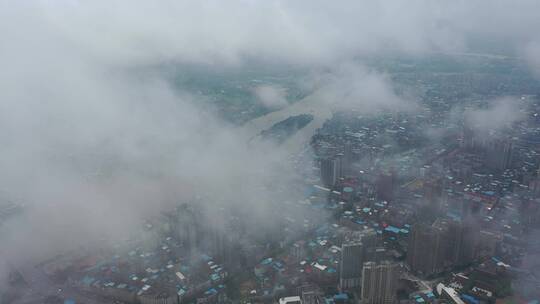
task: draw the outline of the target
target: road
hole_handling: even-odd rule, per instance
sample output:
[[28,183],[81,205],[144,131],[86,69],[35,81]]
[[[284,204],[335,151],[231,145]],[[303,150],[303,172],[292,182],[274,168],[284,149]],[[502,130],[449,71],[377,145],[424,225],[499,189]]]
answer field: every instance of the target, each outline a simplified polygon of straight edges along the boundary
[[[421,292],[429,292],[433,290],[433,287],[437,281],[437,280],[428,281],[422,280],[414,275],[407,271],[408,272],[402,272],[401,275],[402,278],[411,281],[416,282],[419,286]],[[403,263],[401,263],[401,266],[404,267]]]

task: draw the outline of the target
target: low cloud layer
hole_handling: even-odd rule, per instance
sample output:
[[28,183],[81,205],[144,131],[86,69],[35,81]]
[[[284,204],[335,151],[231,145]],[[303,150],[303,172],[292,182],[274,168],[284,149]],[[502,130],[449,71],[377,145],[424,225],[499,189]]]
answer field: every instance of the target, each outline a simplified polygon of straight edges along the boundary
[[211,64],[238,64],[248,58],[297,64],[323,65],[364,54],[396,52],[419,53],[431,52],[504,51],[514,54],[532,44],[540,42],[540,35],[534,29],[540,27],[540,22],[537,14],[540,4],[534,0],[523,0],[515,2],[483,0],[479,1],[437,1],[418,0],[403,2],[345,1],[338,5],[324,1],[254,1],[244,0],[226,1],[161,1],[157,3],[138,1],[97,1],[87,2],[67,1],[43,1],[15,3],[4,1],[1,5],[2,35],[13,44],[32,41],[36,46],[53,43],[58,47],[58,38],[65,45],[80,49],[87,57],[102,63],[127,66],[144,63],[153,64],[156,60]]
[[[287,152],[278,147],[265,145],[248,148],[243,132],[202,109],[200,96],[195,98],[188,88],[172,89],[161,75],[132,72],[164,64],[186,63],[216,68],[227,66],[247,66],[251,61],[331,70],[315,75],[313,85],[315,96],[336,108],[346,109],[352,106],[368,111],[372,109],[414,109],[414,105],[396,94],[388,77],[355,65],[344,64],[364,55],[395,53],[465,52],[479,50],[471,41],[488,41],[497,46],[508,45],[510,54],[522,56],[538,68],[540,37],[536,28],[540,28],[540,3],[535,0],[525,0],[512,3],[505,1],[408,1],[404,2],[346,1],[338,4],[326,1],[119,1],[0,1],[0,189],[28,206],[27,213],[20,223],[7,227],[3,236],[8,249],[0,258],[0,263],[22,253],[44,254],[80,239],[123,234],[143,219],[201,192],[213,199],[236,199],[253,209],[254,214],[264,214],[266,204],[277,198],[272,191],[265,191],[260,185],[295,175],[286,167]],[[255,90],[260,102],[271,107],[286,106],[286,101],[281,88],[262,87]],[[510,108],[503,102],[484,112],[471,113],[489,124],[496,117],[507,120]],[[500,52],[498,48],[482,50]]]
[[520,121],[526,118],[525,112],[521,111],[519,105],[519,98],[513,97],[504,97],[488,101],[486,107],[482,108],[467,109],[464,114],[465,116],[465,122],[474,130],[480,134],[487,134],[490,132],[496,132],[505,128],[511,127],[513,123]]
[[416,107],[414,100],[398,95],[392,82],[387,75],[371,70],[357,63],[350,63],[346,64],[342,64],[326,72],[316,74],[311,80],[309,85],[314,97],[318,99],[335,110],[347,110],[354,109],[362,113],[373,113],[377,111],[413,111]]
[[289,104],[286,98],[286,91],[283,87],[268,85],[262,85],[254,88],[253,91],[256,97],[258,102],[264,106],[270,109],[279,109]]
[[258,188],[270,179],[276,180],[284,169],[277,165],[285,156],[278,148],[264,147],[274,152],[261,157],[260,147],[247,148],[247,138],[236,128],[197,108],[197,100],[188,95],[176,96],[166,85],[149,81],[131,83],[124,79],[109,78],[101,80],[89,77],[85,79],[92,98],[69,96],[79,94],[70,90],[55,93],[54,98],[43,96],[34,100],[28,99],[7,111],[2,111],[1,120],[5,125],[0,133],[5,143],[2,150],[0,183],[11,195],[28,204],[30,216],[12,241],[22,243],[40,240],[46,243],[38,245],[56,247],[55,242],[68,243],[80,238],[93,238],[125,233],[147,217],[201,194],[212,200],[219,198],[226,200],[238,199],[246,204],[253,202],[253,209],[264,208],[265,191]]

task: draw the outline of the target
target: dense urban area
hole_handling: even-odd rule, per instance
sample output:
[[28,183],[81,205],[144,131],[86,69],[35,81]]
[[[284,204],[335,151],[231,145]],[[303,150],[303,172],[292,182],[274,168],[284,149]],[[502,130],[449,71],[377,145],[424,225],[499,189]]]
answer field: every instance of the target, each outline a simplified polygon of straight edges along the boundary
[[[301,150],[290,156],[289,163],[303,178],[294,188],[298,195],[274,202],[265,215],[273,223],[267,227],[250,219],[252,210],[224,208],[216,204],[204,204],[204,192],[196,200],[180,202],[177,207],[144,221],[131,237],[121,240],[105,239],[87,244],[29,265],[10,265],[9,290],[2,295],[1,303],[139,303],[143,304],[204,303],[278,303],[282,304],[383,303],[538,303],[540,296],[540,101],[540,84],[532,79],[510,59],[463,57],[459,60],[435,57],[428,62],[415,59],[373,61],[373,67],[388,72],[401,91],[414,90],[420,102],[414,110],[366,113],[360,109],[336,109]],[[307,113],[290,117],[259,133],[260,138],[281,144],[313,120],[313,115]],[[493,105],[486,101],[510,96],[511,108],[520,118],[495,126],[468,117],[479,111],[488,111]],[[25,204],[8,200],[1,204],[0,221],[16,220],[25,210]],[[248,102],[232,110],[222,103],[225,115],[254,111],[258,117],[271,110],[253,110]],[[226,86],[217,88],[206,85],[211,102],[217,102],[229,93]],[[196,87],[202,86],[198,75],[192,78],[182,77]],[[266,185],[279,193],[283,185]],[[236,81],[233,86],[233,99],[238,88]],[[299,99],[302,94],[290,89]]]

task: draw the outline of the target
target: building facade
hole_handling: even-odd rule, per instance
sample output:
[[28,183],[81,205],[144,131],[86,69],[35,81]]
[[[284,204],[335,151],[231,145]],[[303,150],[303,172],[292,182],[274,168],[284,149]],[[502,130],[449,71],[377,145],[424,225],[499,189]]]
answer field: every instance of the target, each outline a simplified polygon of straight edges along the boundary
[[384,261],[380,263],[369,262],[364,263],[362,271],[361,302],[363,304],[390,304],[396,302],[397,278],[398,280],[399,272],[398,265],[395,263]]

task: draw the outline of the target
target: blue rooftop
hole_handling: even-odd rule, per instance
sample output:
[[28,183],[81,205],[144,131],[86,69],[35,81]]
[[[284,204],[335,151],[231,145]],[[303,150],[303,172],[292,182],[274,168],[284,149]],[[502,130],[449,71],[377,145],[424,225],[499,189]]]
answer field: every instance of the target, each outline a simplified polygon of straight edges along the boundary
[[218,292],[215,288],[211,288],[205,292],[205,295],[213,295],[218,293]]
[[459,221],[461,220],[461,216],[451,212],[448,212],[446,215],[451,218],[455,220]]
[[333,296],[334,301],[335,300],[348,300],[348,295],[345,293],[340,293]]
[[396,227],[390,225],[390,226],[387,227],[383,230],[390,232],[392,232],[398,234],[400,231],[400,229]]
[[478,301],[475,297],[465,294],[464,293],[461,297],[465,302],[473,304],[478,304],[480,303],[479,300]]
[[209,256],[205,254],[202,254],[201,256],[203,260],[208,261],[212,260],[213,259]]

